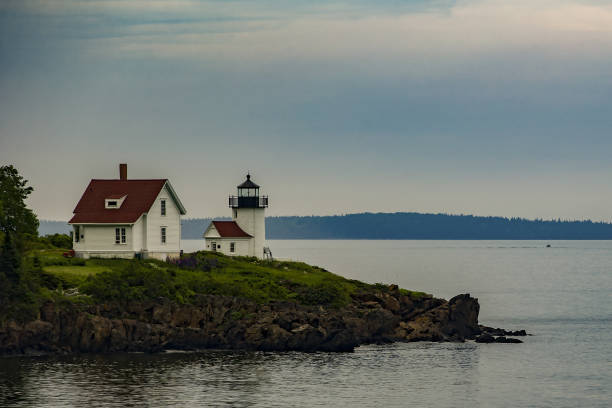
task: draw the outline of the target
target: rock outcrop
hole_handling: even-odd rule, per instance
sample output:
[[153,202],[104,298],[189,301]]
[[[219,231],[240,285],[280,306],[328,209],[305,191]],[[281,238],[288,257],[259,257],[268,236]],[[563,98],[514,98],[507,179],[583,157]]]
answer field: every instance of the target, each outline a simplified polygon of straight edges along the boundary
[[[338,309],[319,306],[304,306],[287,302],[262,305],[240,298],[210,295],[198,297],[193,304],[181,305],[161,299],[155,302],[101,304],[93,306],[60,305],[50,302],[41,307],[39,319],[22,324],[10,320],[0,327],[0,354],[95,352],[154,352],[170,349],[192,350],[210,348],[285,351],[351,351],[360,344],[402,341],[462,341],[476,338],[488,329],[497,330],[478,325],[479,301],[467,294],[457,296],[448,301],[431,297],[413,298],[401,294],[397,286],[393,285],[385,291],[357,294],[348,306]],[[503,336],[515,333],[503,331]]]

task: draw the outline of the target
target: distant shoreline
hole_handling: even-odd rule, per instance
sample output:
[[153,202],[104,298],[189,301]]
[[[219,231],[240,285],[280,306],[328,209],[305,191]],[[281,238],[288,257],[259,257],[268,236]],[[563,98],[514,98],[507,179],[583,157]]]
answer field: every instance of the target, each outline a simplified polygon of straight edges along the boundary
[[[486,217],[463,215],[405,213],[362,213],[332,216],[287,216],[266,218],[266,239],[275,240],[455,240],[612,240],[612,223],[585,221],[549,220],[495,217]],[[182,239],[199,239],[212,218],[182,219]],[[69,233],[70,228],[66,222],[41,220],[39,231],[41,235],[57,233]]]

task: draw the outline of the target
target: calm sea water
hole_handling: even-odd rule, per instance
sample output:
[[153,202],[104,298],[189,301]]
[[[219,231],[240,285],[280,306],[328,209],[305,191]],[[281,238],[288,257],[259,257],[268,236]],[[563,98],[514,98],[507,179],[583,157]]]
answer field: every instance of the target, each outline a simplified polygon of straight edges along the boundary
[[[12,358],[0,358],[0,406],[259,406],[297,406],[398,407],[407,406],[454,407],[612,407],[612,241],[268,241],[275,257],[297,259],[321,266],[347,277],[373,282],[396,283],[403,287],[429,292],[447,298],[467,291],[481,301],[481,323],[512,329],[524,328],[535,335],[526,338],[524,344],[450,344],[424,343],[364,346],[349,354],[314,354],[211,351],[196,353],[134,354]],[[202,248],[202,241],[184,241],[185,250]]]

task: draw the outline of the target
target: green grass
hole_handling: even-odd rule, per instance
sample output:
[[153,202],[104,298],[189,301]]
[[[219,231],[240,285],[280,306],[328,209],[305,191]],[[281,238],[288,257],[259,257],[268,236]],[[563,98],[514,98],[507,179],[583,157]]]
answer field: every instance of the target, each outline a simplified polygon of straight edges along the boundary
[[62,281],[65,287],[77,287],[86,282],[87,277],[103,272],[109,272],[111,269],[105,266],[91,265],[78,266],[74,265],[52,265],[43,267],[43,271],[56,277]]
[[399,290],[401,295],[407,296],[414,300],[419,300],[423,298],[430,297],[431,297],[431,295],[424,292],[414,291],[409,290],[401,288]]
[[[265,261],[250,257],[230,257],[217,253],[203,251],[185,255],[179,264],[152,260],[94,259],[89,260],[64,258],[59,250],[36,250],[28,253],[28,263],[38,265],[43,275],[47,275],[47,288],[60,289],[78,288],[79,293],[89,295],[94,302],[143,300],[153,300],[163,297],[181,303],[192,303],[199,294],[214,294],[247,298],[259,303],[267,303],[273,301],[289,301],[309,305],[324,305],[341,307],[351,302],[351,295],[361,291],[387,291],[388,287],[382,284],[370,285],[359,281],[347,279],[320,268],[300,262],[282,261]],[[414,292],[402,289],[402,293],[416,300],[427,295],[421,292]]]

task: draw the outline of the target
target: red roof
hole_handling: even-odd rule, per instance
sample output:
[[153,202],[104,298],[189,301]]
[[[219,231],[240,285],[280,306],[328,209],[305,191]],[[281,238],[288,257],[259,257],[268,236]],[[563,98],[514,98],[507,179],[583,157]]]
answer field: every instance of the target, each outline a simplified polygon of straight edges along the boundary
[[124,197],[126,195],[118,194],[113,194],[105,198],[110,199],[119,199]]
[[[68,223],[135,223],[143,213],[148,212],[167,180],[166,179],[132,180],[106,180],[92,179],[74,210],[74,215]],[[105,199],[127,196],[119,209],[105,209]]]
[[240,227],[235,221],[212,221],[212,223],[221,237],[225,237],[238,238],[244,237],[248,238],[252,236],[247,233],[243,230]]

